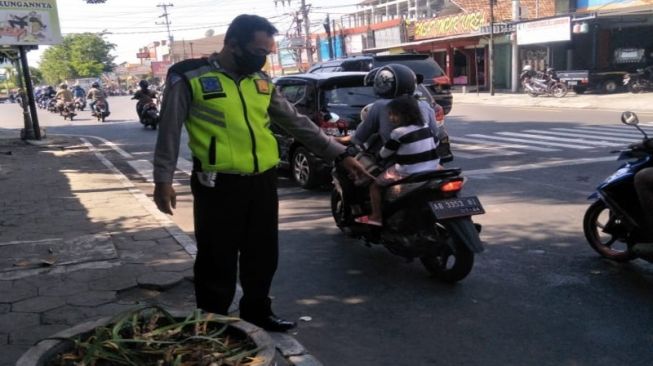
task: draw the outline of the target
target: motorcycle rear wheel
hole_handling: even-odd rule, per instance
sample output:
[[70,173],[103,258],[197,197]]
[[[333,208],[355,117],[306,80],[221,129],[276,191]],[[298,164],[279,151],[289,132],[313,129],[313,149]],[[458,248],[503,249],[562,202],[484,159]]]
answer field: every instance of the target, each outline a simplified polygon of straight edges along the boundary
[[[590,246],[599,254],[603,257],[609,259],[619,262],[627,262],[635,258],[635,255],[627,248],[623,250],[613,248],[613,246],[620,238],[610,234],[604,233],[601,231],[613,214],[609,207],[600,199],[591,204],[584,215],[583,226],[585,236]],[[606,209],[608,217],[605,217]]]
[[449,233],[450,238],[453,242],[454,251],[450,246],[444,246],[441,253],[437,256],[429,256],[421,257],[420,260],[425,268],[436,278],[445,282],[454,283],[463,279],[471,272],[474,262],[474,253],[464,244],[460,238],[456,237],[454,233]]

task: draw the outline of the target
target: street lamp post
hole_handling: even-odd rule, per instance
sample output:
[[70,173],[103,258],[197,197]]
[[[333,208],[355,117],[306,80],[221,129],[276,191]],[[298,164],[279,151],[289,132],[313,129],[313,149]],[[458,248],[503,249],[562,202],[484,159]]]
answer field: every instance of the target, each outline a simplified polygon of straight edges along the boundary
[[489,0],[490,14],[490,30],[489,53],[489,66],[488,64],[489,69],[490,95],[494,97],[495,91],[494,68],[494,5],[496,0]]

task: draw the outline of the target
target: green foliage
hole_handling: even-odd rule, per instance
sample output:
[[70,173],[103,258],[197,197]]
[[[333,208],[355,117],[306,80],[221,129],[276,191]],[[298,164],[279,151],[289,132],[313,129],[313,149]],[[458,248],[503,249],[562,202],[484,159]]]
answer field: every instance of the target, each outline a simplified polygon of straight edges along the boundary
[[41,58],[40,67],[45,81],[50,84],[56,84],[66,79],[88,77],[99,77],[102,73],[111,71],[115,66],[113,63],[115,57],[110,55],[110,51],[114,49],[115,45],[104,40],[100,35],[92,33],[82,33],[80,34],[72,34],[65,36],[63,41],[60,45],[53,46],[45,50]]
[[43,77],[43,73],[38,68],[30,66],[29,69],[31,78],[34,84],[37,85],[42,83],[44,79]]
[[189,315],[185,319],[175,318],[165,310],[157,306],[143,308],[129,311],[115,317],[109,325],[97,327],[94,331],[80,337],[61,339],[73,343],[72,349],[56,356],[47,363],[48,366],[96,365],[131,366],[150,365],[173,366],[200,366],[211,365],[234,366],[253,366],[260,363],[255,354],[261,350],[249,339],[229,332],[229,324],[238,319],[209,314],[205,315],[198,310]]

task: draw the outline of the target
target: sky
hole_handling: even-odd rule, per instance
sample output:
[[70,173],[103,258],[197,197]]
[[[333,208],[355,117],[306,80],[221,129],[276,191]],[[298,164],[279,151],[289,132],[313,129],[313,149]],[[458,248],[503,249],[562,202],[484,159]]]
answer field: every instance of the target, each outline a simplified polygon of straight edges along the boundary
[[[58,0],[57,4],[62,34],[89,32],[105,32],[104,39],[116,45],[112,54],[116,56],[115,63],[130,62],[137,62],[136,54],[138,50],[152,42],[168,39],[166,26],[155,24],[164,22],[162,7],[156,7],[160,4],[174,4],[168,8],[170,25],[175,41],[202,38],[208,29],[213,29],[216,34],[224,33],[230,21],[236,16],[243,13],[255,14],[266,17],[276,25],[282,35],[290,26],[292,17],[289,13],[297,11],[301,5],[301,0],[284,0],[284,6],[279,0],[276,8],[273,0],[108,0],[103,4],[88,4],[83,0]],[[355,4],[363,0],[305,0],[311,7],[310,18],[313,31],[324,32],[321,24],[327,13],[331,13],[331,18],[350,13],[356,10]],[[31,65],[38,65],[40,58],[45,46],[40,46],[38,50],[28,52],[28,58]]]

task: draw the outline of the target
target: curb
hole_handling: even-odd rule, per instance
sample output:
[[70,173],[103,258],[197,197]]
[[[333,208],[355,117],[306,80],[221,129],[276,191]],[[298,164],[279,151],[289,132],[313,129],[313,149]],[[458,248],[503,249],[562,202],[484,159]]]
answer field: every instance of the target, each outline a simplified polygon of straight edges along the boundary
[[[195,241],[186,234],[171,220],[157,209],[153,202],[141,191],[110,161],[91,143],[85,137],[78,137],[86,147],[110,170],[117,176],[121,183],[139,202],[183,248],[190,255],[195,258],[197,251]],[[309,354],[307,350],[294,338],[287,334],[281,333],[267,332],[276,343],[276,348],[291,366],[322,366],[322,363]]]

